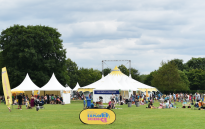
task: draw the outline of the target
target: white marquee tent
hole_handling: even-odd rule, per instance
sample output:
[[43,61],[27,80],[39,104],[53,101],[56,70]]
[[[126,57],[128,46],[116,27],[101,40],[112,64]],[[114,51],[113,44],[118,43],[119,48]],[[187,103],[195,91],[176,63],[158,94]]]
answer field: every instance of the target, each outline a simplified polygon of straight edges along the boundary
[[78,83],[78,81],[76,85],[73,90],[73,91],[77,91],[80,87]]
[[65,88],[65,87],[61,85],[55,76],[53,72],[53,74],[51,78],[48,83],[41,88],[40,87],[40,91],[44,91],[44,95],[46,93],[52,94],[59,95],[63,97],[63,101],[65,104],[69,104],[70,102],[70,92],[66,92],[69,91],[70,91],[70,87]]
[[65,88],[66,86],[66,91],[72,91],[72,90],[66,83]]
[[51,78],[48,83],[41,88],[40,87],[40,91],[61,91],[67,89],[59,83],[54,74],[54,72]]
[[39,90],[40,88],[34,84],[32,80],[30,78],[28,74],[29,73],[27,73],[25,78],[21,84],[15,88],[14,87],[11,91],[18,89],[16,90],[26,91],[30,91]]
[[[111,73],[104,77],[102,76],[103,77],[99,80],[87,86],[79,88],[78,91],[83,91],[83,92],[87,91],[92,92],[94,89],[94,91],[101,90],[121,90],[121,94],[127,98],[134,92],[138,90],[145,92],[147,88],[148,91],[156,91],[158,90],[154,87],[148,86],[131,78],[131,76],[129,76],[129,77],[122,73],[116,66]],[[99,98],[97,97],[99,96],[93,95],[93,100],[96,101],[95,99]]]

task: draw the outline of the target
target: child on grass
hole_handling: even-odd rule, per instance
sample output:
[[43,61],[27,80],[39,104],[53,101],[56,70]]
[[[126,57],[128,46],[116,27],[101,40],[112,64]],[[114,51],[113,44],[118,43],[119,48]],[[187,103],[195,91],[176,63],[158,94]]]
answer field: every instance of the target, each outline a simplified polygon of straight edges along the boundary
[[7,107],[9,110],[9,112],[11,112],[10,105],[11,107],[11,103],[9,99],[11,98],[8,96],[7,97]]

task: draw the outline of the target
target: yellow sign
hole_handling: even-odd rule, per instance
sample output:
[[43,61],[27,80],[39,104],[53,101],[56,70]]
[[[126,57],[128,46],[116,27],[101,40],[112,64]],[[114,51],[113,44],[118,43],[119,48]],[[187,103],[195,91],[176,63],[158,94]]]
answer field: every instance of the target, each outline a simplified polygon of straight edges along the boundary
[[116,120],[116,116],[114,112],[112,110],[106,109],[88,109],[81,111],[80,115],[80,119],[82,123],[87,124],[111,124]]
[[[3,69],[2,67],[2,81],[4,93],[5,101],[6,101],[6,105],[8,105],[12,104],[12,97],[11,93],[9,80],[6,68],[5,66]],[[9,95],[9,104],[7,98]]]
[[64,94],[70,93],[70,91],[63,91]]
[[34,95],[38,95],[38,90],[35,90],[34,93]]

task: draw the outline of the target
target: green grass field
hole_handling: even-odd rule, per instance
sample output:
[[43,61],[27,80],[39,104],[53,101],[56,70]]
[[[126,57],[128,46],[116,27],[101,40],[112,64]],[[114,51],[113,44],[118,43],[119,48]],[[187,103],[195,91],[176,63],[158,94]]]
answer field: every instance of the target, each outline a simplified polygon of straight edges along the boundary
[[[130,107],[126,105],[120,106],[116,106],[123,109],[116,109],[112,110],[116,113],[116,120],[113,124],[109,125],[86,125],[82,123],[79,119],[79,114],[83,108],[83,101],[73,101],[68,105],[45,105],[45,109],[39,110],[38,112],[33,109],[26,109],[25,105],[23,105],[23,110],[18,110],[16,105],[10,113],[6,106],[2,102],[0,105],[0,129],[42,129],[50,129],[55,128],[64,129],[89,129],[93,128],[98,129],[104,129],[104,128],[108,129],[135,128],[150,129],[155,128],[159,129],[161,128],[165,129],[178,128],[183,129],[185,128],[190,129],[205,128],[205,110],[195,110],[179,108],[175,109],[146,109],[147,104],[139,107],[134,106]],[[153,105],[158,106],[158,102]],[[178,103],[178,107],[182,106]]]

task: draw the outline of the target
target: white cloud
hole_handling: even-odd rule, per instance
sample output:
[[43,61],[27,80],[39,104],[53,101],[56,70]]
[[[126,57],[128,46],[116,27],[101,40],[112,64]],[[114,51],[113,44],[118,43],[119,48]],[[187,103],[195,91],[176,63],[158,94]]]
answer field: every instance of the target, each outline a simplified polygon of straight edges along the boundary
[[[23,0],[14,0],[8,1],[4,0],[0,0],[0,30],[5,29],[15,24],[28,25],[39,25],[39,24],[57,28],[62,35],[63,42],[64,46],[67,50],[67,57],[72,59],[74,61],[81,67],[93,67],[101,70],[101,61],[107,59],[128,59],[132,60],[132,66],[138,69],[142,73],[148,73],[158,68],[162,60],[170,60],[176,58],[183,59],[185,62],[193,57],[203,57],[205,56],[203,48],[205,47],[204,41],[205,27],[204,17],[203,17],[205,10],[205,2],[197,0],[194,1],[190,0],[153,0],[142,1],[140,0],[131,0],[127,1],[121,0],[111,0],[107,1],[83,0],[76,1],[66,0],[57,1],[51,0],[40,1],[40,0],[31,1]],[[115,63],[110,63],[110,67],[114,67]],[[116,65],[120,65],[117,61]]]

